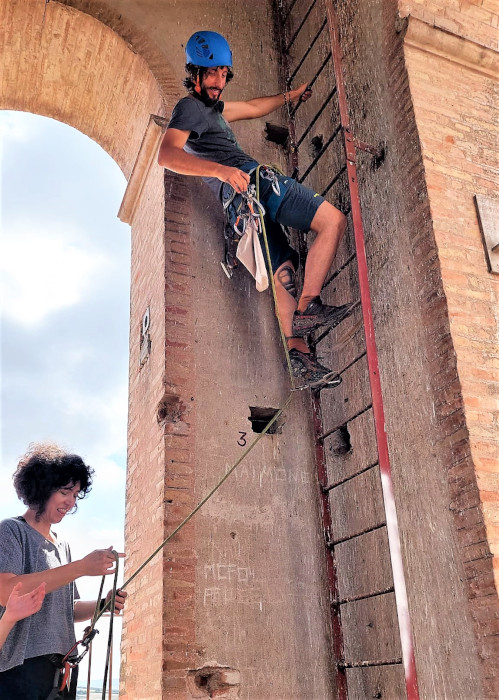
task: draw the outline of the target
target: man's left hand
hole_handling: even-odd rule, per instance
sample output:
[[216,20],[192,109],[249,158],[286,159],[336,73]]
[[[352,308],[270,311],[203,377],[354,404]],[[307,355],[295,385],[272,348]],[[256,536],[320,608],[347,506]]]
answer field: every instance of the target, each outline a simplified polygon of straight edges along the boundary
[[289,91],[289,98],[291,102],[295,105],[300,102],[304,102],[308,100],[312,95],[312,91],[307,82],[295,89]]

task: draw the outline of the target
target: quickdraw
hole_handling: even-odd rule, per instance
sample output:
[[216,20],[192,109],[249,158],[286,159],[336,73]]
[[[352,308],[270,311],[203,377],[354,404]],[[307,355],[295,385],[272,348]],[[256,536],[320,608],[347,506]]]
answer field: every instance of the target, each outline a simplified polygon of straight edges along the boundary
[[234,224],[234,230],[239,239],[243,236],[250,221],[253,221],[257,229],[258,233],[261,233],[260,210],[263,216],[265,215],[265,211],[263,207],[256,198],[256,190],[255,185],[249,185],[247,192],[241,193],[242,200],[236,220]]

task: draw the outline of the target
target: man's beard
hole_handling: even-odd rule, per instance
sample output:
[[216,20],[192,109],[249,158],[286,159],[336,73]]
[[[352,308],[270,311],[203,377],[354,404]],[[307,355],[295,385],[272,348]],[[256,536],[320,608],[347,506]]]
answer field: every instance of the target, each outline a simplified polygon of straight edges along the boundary
[[201,100],[206,106],[211,107],[215,106],[219,102],[221,91],[215,99],[211,99],[205,87],[201,86],[199,96]]

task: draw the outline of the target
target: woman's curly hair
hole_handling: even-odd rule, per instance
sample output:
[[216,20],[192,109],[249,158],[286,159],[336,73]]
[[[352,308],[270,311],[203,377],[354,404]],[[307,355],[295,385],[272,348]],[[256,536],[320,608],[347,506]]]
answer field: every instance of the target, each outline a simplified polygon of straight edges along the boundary
[[[204,74],[209,68],[202,67],[189,63],[185,67],[186,73],[189,75],[183,80],[183,84],[186,89],[191,92],[193,91],[196,85],[196,82],[198,75],[201,82],[202,81]],[[226,85],[230,82],[234,76],[234,74],[231,67],[228,67],[228,70],[226,80]]]
[[13,476],[14,485],[17,495],[29,508],[36,509],[36,520],[40,518],[51,495],[62,487],[79,483],[80,487],[78,499],[82,499],[91,491],[92,477],[95,471],[85,464],[81,457],[66,452],[57,445],[48,444],[31,444],[26,453],[20,460]]

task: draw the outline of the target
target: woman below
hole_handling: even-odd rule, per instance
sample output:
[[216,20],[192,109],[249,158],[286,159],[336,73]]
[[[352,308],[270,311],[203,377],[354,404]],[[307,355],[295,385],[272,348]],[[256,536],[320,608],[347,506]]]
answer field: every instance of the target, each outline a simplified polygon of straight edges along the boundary
[[[0,652],[0,698],[16,700],[46,700],[54,685],[55,669],[62,658],[75,643],[74,623],[90,619],[95,611],[96,601],[80,601],[74,581],[83,576],[100,576],[114,573],[116,561],[112,548],[96,550],[79,560],[72,562],[69,547],[51,528],[59,524],[67,514],[76,510],[77,501],[85,497],[90,490],[93,471],[79,456],[67,453],[53,445],[34,445],[20,461],[14,476],[14,485],[18,496],[28,508],[24,515],[0,521],[0,606],[6,606],[9,596],[16,585],[21,583],[20,594],[30,593],[44,582],[46,594],[39,612],[16,623]],[[119,591],[116,598],[115,615],[123,609],[126,593]]]

